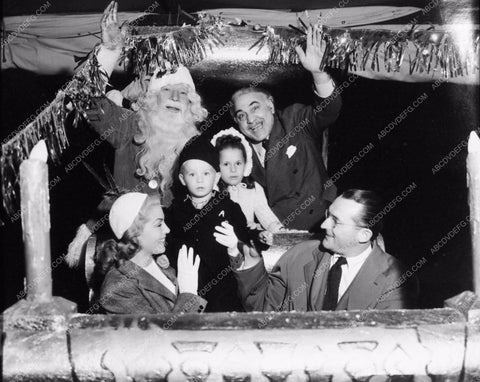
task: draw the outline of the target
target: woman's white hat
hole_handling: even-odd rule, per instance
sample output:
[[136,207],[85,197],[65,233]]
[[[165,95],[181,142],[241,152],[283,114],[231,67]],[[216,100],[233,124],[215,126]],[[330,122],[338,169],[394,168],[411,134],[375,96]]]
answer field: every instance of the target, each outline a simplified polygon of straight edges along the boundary
[[109,221],[111,228],[117,239],[121,239],[130,226],[131,226],[142,207],[147,197],[146,193],[130,192],[119,197],[113,204],[110,210],[109,217]]

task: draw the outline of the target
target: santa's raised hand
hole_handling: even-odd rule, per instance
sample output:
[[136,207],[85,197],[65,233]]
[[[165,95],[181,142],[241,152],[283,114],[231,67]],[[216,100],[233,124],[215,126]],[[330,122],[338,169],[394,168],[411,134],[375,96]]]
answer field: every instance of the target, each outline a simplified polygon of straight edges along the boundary
[[124,45],[127,28],[126,24],[120,26],[118,22],[118,3],[115,1],[111,1],[105,10],[101,22],[101,27],[102,43],[106,48],[114,50],[115,49],[121,49]]

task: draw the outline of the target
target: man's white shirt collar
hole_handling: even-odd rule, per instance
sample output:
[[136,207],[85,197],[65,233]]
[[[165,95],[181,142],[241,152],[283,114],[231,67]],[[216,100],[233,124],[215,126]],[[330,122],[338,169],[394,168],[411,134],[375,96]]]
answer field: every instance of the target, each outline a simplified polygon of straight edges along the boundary
[[[350,257],[349,257],[342,256],[346,259],[348,268],[354,267],[360,265],[360,266],[364,263],[366,259],[373,249],[371,245],[368,247],[362,252],[358,255]],[[337,261],[339,257],[343,257],[341,256],[343,255],[335,254],[332,256],[331,267]]]
[[[338,302],[350,285],[358,273],[368,257],[371,253],[373,249],[371,245],[358,255],[351,257],[345,257],[347,264],[342,265],[342,276],[340,282],[338,293]],[[331,258],[330,267],[332,267],[336,262],[341,255],[335,253]]]
[[254,150],[256,155],[260,162],[263,167],[264,167],[265,163],[266,150],[265,149],[262,145],[262,142],[258,142],[260,143],[256,143],[252,144]]

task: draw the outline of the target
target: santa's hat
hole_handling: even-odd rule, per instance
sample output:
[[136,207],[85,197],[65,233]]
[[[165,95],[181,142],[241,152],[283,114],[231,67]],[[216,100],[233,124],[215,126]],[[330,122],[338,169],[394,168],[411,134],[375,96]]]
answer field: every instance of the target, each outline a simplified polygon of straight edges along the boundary
[[148,93],[154,93],[158,91],[163,87],[167,85],[180,84],[185,84],[189,86],[195,91],[195,86],[189,70],[185,67],[181,65],[177,67],[167,67],[166,71],[161,69],[160,67],[156,69],[151,78],[148,88]]

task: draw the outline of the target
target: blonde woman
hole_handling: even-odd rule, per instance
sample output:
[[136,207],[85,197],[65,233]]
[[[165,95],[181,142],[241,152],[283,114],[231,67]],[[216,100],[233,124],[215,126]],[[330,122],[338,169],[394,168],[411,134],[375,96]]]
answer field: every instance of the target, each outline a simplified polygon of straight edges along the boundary
[[170,312],[204,312],[207,301],[197,295],[198,283],[198,270],[200,262],[199,256],[194,257],[193,250],[184,246],[180,249],[178,257],[178,277],[157,265],[154,256],[165,253],[165,237],[170,231],[164,220],[164,215],[158,196],[134,192],[122,195],[114,203],[109,214],[109,222],[117,240],[113,239],[106,241],[98,251],[95,260],[97,277],[104,277],[98,302],[106,313],[117,314],[150,314]]

